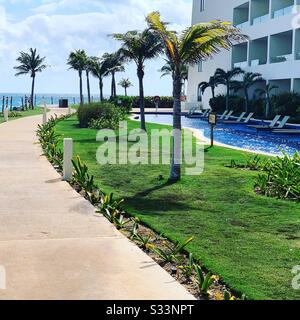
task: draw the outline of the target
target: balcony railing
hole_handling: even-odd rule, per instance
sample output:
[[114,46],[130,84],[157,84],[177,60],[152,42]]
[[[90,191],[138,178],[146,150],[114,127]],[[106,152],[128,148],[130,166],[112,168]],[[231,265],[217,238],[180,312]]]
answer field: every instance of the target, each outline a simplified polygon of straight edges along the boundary
[[246,68],[248,66],[248,62],[247,61],[244,61],[240,62],[234,63],[234,68]]
[[293,54],[286,54],[288,55],[283,55],[271,57],[270,62],[273,63],[277,63],[289,61],[293,60]]
[[241,29],[246,28],[250,26],[250,22],[248,21],[241,23],[236,25],[236,28]]
[[286,7],[279,10],[274,11],[274,18],[276,18],[287,15],[292,14],[293,10],[293,6],[294,8],[293,4],[292,6]]
[[269,14],[264,15],[259,17],[254,18],[253,21],[253,25],[259,24],[265,22],[269,19]]
[[254,59],[250,62],[251,67],[253,67],[266,64],[267,63],[266,60]]

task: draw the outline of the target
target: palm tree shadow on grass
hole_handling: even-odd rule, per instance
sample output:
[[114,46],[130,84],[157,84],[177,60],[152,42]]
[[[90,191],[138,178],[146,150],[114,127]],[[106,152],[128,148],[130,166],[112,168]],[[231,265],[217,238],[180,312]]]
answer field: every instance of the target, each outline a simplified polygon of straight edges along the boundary
[[176,196],[171,196],[167,194],[164,194],[158,197],[152,198],[148,198],[153,192],[161,190],[174,184],[174,182],[167,181],[163,184],[155,186],[151,188],[145,190],[125,199],[125,203],[130,207],[136,210],[141,211],[145,214],[145,210],[149,210],[152,216],[153,214],[158,215],[162,212],[167,211],[180,211],[189,209],[189,207],[178,199],[176,199]]

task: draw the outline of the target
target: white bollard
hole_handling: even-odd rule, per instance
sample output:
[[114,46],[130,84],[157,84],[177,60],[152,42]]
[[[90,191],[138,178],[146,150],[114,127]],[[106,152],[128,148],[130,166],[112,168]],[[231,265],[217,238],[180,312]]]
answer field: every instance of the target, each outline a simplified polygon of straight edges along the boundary
[[9,111],[6,107],[4,110],[4,121],[7,122],[8,122],[8,119]]
[[47,122],[47,108],[46,104],[44,104],[43,111],[43,124],[46,124]]
[[63,180],[66,181],[70,181],[72,177],[73,167],[72,161],[73,155],[73,139],[67,138],[68,139],[64,139],[64,151],[63,170]]

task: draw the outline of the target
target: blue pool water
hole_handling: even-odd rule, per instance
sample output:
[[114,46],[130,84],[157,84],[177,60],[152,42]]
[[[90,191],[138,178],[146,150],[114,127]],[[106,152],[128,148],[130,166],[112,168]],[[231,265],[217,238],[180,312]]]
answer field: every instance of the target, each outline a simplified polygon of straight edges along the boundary
[[[246,149],[256,151],[281,155],[280,149],[291,155],[296,151],[300,152],[300,135],[293,135],[273,134],[269,132],[261,132],[257,133],[255,129],[248,128],[246,125],[233,125],[223,124],[219,123],[215,129],[215,139],[217,142],[232,146]],[[183,127],[204,130],[204,134],[208,139],[210,136],[210,128],[206,120],[196,119],[190,119],[182,116],[182,123]],[[161,124],[172,124],[173,120],[171,115],[146,115],[146,121]]]

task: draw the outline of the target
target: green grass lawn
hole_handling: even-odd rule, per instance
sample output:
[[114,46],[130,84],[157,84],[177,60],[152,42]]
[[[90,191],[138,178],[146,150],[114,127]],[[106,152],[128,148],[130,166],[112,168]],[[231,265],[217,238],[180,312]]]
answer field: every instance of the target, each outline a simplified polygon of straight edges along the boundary
[[[208,269],[219,275],[231,288],[244,293],[251,299],[300,299],[300,292],[292,289],[291,284],[293,267],[300,264],[300,204],[259,196],[252,190],[256,172],[226,168],[231,159],[244,160],[247,153],[219,147],[208,149],[205,155],[205,172],[198,176],[184,176],[182,180],[176,184],[170,185],[166,183],[170,167],[159,165],[126,165],[99,165],[96,161],[96,151],[100,144],[95,139],[96,131],[89,129],[79,129],[76,117],[57,124],[57,131],[64,137],[72,137],[74,141],[75,154],[79,154],[88,165],[97,182],[105,192],[114,192],[116,196],[125,198],[126,208],[154,229],[173,240],[184,240],[191,236],[196,237],[188,248]],[[129,128],[137,127],[138,123],[130,121]],[[162,126],[149,124],[147,128],[161,128]],[[158,175],[164,175],[165,181],[159,181]]]
[[[29,110],[20,112],[18,113],[22,116],[18,117],[10,117],[9,120],[10,121],[19,119],[25,117],[32,116],[44,113],[42,108],[36,108],[33,110]],[[4,118],[1,112],[0,115],[0,123],[2,123],[4,122]]]

